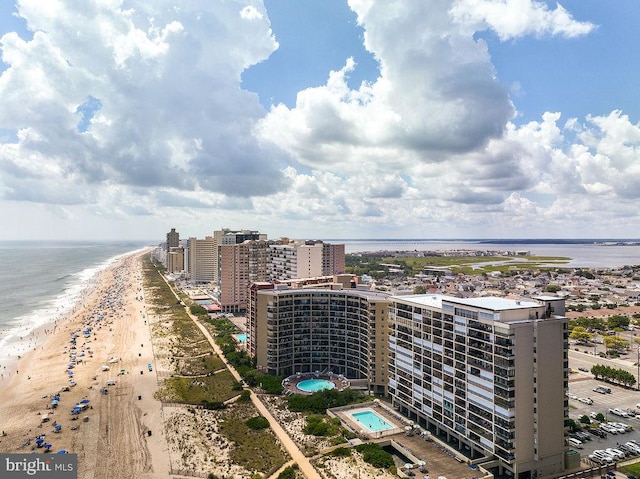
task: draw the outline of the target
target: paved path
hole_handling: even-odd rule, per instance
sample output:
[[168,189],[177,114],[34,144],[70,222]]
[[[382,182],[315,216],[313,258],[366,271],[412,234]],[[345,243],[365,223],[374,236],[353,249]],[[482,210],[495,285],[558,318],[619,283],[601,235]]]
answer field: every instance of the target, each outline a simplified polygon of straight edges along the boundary
[[[298,464],[300,471],[304,474],[307,479],[323,479],[312,465],[309,459],[302,452],[276,420],[261,400],[251,389],[251,400],[260,413],[267,419],[272,429],[294,462]],[[188,315],[194,322],[202,332],[207,339],[214,350],[222,360],[233,376],[239,382],[244,383],[242,378],[234,367],[229,363],[219,347],[205,326],[194,316],[190,312],[189,307],[185,305],[185,309]],[[178,300],[181,300],[168,282],[167,283]]]
[[[262,416],[268,420],[270,426],[289,454],[293,461],[297,463],[301,472],[305,475],[307,479],[322,479],[309,460],[297,446],[282,427],[276,420],[258,396],[251,390],[251,400]],[[243,382],[242,378],[232,365],[228,363],[219,346],[215,343],[214,339],[204,325],[196,318],[190,315],[191,318],[200,329],[208,340],[218,355],[223,361],[237,381]]]

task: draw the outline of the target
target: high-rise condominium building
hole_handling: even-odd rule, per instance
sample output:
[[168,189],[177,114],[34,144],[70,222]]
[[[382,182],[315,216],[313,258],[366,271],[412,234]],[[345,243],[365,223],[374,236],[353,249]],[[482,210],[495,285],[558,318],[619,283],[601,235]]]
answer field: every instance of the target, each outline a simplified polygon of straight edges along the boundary
[[387,328],[387,316],[390,299],[387,294],[351,289],[337,290],[316,288],[310,289],[275,289],[274,284],[256,283],[251,286],[250,306],[248,312],[248,350],[256,359],[258,368],[270,374],[286,376],[301,372],[330,371],[360,382],[378,394],[385,394],[387,380],[386,370]]
[[168,250],[166,257],[167,271],[170,273],[180,272],[185,270],[185,258],[184,249],[181,247],[173,247]]
[[344,272],[345,264],[344,244],[335,245],[316,241],[296,240],[287,243],[271,245],[271,277],[273,281],[325,276]]
[[218,256],[215,238],[208,236],[203,239],[189,238],[188,243],[188,271],[191,282],[208,282],[215,281],[217,274],[217,260]]
[[180,246],[179,233],[174,229],[176,228],[172,228],[171,231],[166,234],[166,251],[168,252],[172,248],[176,248]]
[[220,294],[220,304],[223,311],[228,312],[246,311],[247,307],[250,283],[268,281],[268,269],[270,253],[268,241],[264,240],[247,240],[239,244],[233,243],[219,245],[219,272]]
[[486,458],[487,467],[499,473],[511,473],[513,477],[521,479],[552,477],[564,470],[564,422],[568,415],[568,403],[565,396],[568,384],[568,339],[567,320],[564,316],[564,300],[548,297],[518,301],[504,298],[486,297],[466,299],[440,295],[395,296],[389,311],[389,394],[393,404],[401,413],[475,459]]
[[262,234],[257,231],[249,230],[232,230],[228,228],[222,228],[224,229],[214,231],[214,238],[216,246],[216,256],[214,259],[214,282],[220,284],[221,280],[220,273],[219,254],[220,252],[218,248],[222,245],[229,245],[240,244],[245,241],[254,240],[267,240],[267,234]]
[[330,275],[345,273],[345,244],[337,244],[323,243],[323,275]]

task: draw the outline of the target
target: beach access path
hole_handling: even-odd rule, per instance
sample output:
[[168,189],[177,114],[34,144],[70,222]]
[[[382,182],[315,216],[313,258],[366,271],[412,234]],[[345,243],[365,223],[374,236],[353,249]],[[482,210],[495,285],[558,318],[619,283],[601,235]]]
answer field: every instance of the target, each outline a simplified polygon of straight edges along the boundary
[[[302,452],[284,429],[277,421],[257,395],[251,390],[251,400],[258,412],[268,420],[271,428],[278,438],[294,462],[298,464],[299,470],[304,474],[307,479],[323,479],[313,466],[310,461]],[[202,332],[216,353],[222,360],[233,376],[239,382],[244,383],[242,378],[234,367],[227,360],[222,351],[204,325],[200,322],[198,318],[191,314],[188,306],[185,307],[186,312]],[[181,300],[169,283],[167,283],[178,300]]]

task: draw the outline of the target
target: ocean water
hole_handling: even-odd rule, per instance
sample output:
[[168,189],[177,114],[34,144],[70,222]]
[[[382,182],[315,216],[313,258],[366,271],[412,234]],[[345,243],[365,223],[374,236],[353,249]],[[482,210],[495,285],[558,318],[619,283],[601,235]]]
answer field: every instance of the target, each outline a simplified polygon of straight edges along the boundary
[[150,243],[134,242],[19,241],[0,241],[0,363],[2,368],[12,359],[32,348],[42,339],[35,336],[37,330],[55,322],[60,317],[74,307],[87,289],[92,287],[94,276],[120,256],[147,247]]

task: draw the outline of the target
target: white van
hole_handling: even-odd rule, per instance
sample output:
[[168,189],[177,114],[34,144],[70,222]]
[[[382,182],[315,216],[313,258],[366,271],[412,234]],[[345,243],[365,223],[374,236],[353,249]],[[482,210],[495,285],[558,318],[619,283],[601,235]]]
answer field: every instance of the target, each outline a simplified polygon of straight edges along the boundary
[[583,448],[583,444],[582,441],[579,440],[574,438],[568,438],[566,441],[568,445],[576,448],[581,449]]

